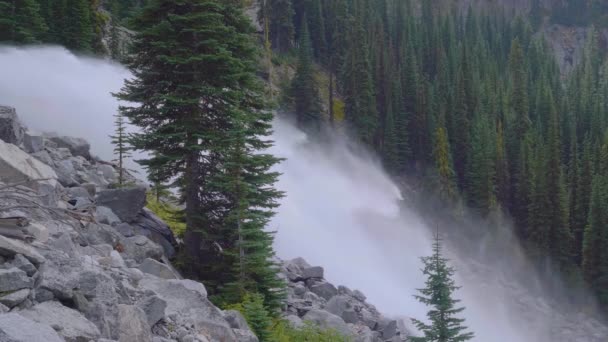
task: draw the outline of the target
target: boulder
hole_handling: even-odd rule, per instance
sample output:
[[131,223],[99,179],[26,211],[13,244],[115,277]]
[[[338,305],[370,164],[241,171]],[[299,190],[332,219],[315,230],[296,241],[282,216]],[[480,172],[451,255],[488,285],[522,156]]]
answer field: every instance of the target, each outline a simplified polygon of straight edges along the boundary
[[49,301],[37,305],[30,309],[21,311],[20,314],[36,322],[54,327],[58,327],[58,333],[68,342],[86,342],[96,339],[100,337],[99,329],[91,322],[85,318],[82,314],[77,311],[64,306],[60,302]]
[[[49,166],[36,159],[14,145],[0,141],[0,181],[8,184],[12,183],[27,182],[25,185],[35,190],[39,190],[38,183],[44,183],[54,187],[57,185],[57,175],[53,169]],[[42,180],[46,180],[37,182],[34,180]]]
[[113,226],[117,225],[122,222],[121,221],[114,213],[110,208],[103,206],[97,206],[96,209],[95,214],[95,218],[97,222]]
[[16,313],[9,313],[0,315],[0,341],[15,342],[65,342],[49,325],[41,324]]
[[139,268],[142,272],[156,276],[160,278],[169,279],[176,279],[178,278],[171,268],[168,266],[153,259],[147,258],[142,263]]
[[143,298],[137,302],[136,306],[143,310],[146,316],[148,324],[151,327],[155,325],[158,321],[165,317],[165,310],[167,306],[167,302],[156,295],[152,295]]
[[79,186],[75,187],[74,187],[66,189],[67,194],[70,199],[83,198],[88,198],[92,197],[87,189],[83,187]]
[[52,136],[48,139],[53,142],[60,148],[67,148],[73,156],[81,156],[85,158],[90,159],[90,144],[85,140],[81,138],[70,137],[64,136]]
[[17,145],[21,145],[24,138],[25,130],[23,126],[19,120],[17,116],[15,108],[4,106],[0,106],[0,139],[7,143]]
[[12,308],[20,304],[26,300],[30,294],[31,290],[29,289],[22,289],[0,297],[0,303],[10,308]]
[[118,176],[116,171],[113,166],[106,164],[98,164],[97,166],[97,170],[99,174],[105,178],[110,184],[116,183],[118,180]]
[[146,203],[146,188],[135,187],[134,188],[114,189],[100,191],[97,196],[96,200],[98,205],[108,207],[124,222],[130,222],[135,219]]
[[241,329],[233,329],[233,332],[236,337],[236,342],[258,342],[259,340],[255,334],[250,330],[249,329],[245,330]]
[[222,314],[221,311],[210,303],[207,298],[207,292],[202,284],[191,280],[169,280],[153,277],[146,277],[140,281],[140,286],[146,290],[154,292],[161,298],[167,302],[166,315],[169,317],[174,317],[178,325],[183,326],[191,326],[198,331],[205,331],[210,341],[236,341],[236,337],[232,329]]
[[229,324],[231,328],[236,329],[249,330],[249,327],[246,320],[240,312],[235,310],[227,310],[223,312],[224,316],[224,317]]
[[145,236],[160,245],[168,258],[172,258],[175,254],[175,249],[178,244],[174,234],[170,227],[166,224],[151,211],[147,208],[143,208],[132,223],[132,226],[136,234]]
[[349,297],[342,295],[333,296],[327,303],[325,309],[325,310],[340,317],[347,323],[356,323],[358,320],[357,314],[349,300]]
[[24,134],[23,144],[26,151],[31,154],[39,152],[43,150],[45,141],[44,137],[38,135],[34,135],[28,132]]
[[27,275],[31,277],[32,276],[37,272],[37,268],[26,258],[22,255],[21,254],[17,254],[11,262],[10,260],[9,266],[11,267],[15,267],[24,271]]
[[309,287],[310,291],[327,300],[328,300],[334,296],[337,295],[338,292],[336,288],[333,284],[323,281],[321,282],[313,282]]
[[382,318],[378,323],[377,330],[382,333],[382,338],[386,340],[393,338],[396,335],[397,331],[397,321],[392,319]]
[[284,317],[285,321],[287,321],[290,326],[297,329],[297,328],[301,328],[305,325],[301,318],[300,318],[296,315],[288,315]]
[[145,314],[143,310],[135,306],[122,304],[118,304],[118,342],[148,342],[152,340],[150,328]]
[[45,262],[45,258],[30,246],[20,241],[15,240],[4,237],[0,235],[0,256],[11,258],[18,254],[21,254],[35,265],[39,265]]
[[34,284],[34,280],[27,276],[26,272],[14,267],[7,270],[0,269],[0,293],[5,292],[10,292],[19,290],[24,289],[28,289],[32,288]]
[[361,302],[365,302],[366,298],[367,299],[365,295],[360,291],[359,290],[355,290],[352,292],[352,296]]
[[40,243],[45,243],[48,241],[49,237],[49,233],[47,227],[39,223],[35,222],[31,222],[28,226],[24,227],[24,229],[29,235],[33,236],[36,241]]
[[322,279],[324,276],[324,270],[323,268],[319,266],[314,266],[316,267],[312,267],[304,268],[302,271],[302,278],[307,279],[314,278],[318,279]]
[[342,334],[346,336],[351,336],[352,334],[350,329],[343,319],[329,312],[323,310],[317,309],[312,309],[305,314],[302,318],[305,321],[309,321],[313,323],[323,329],[333,329]]
[[135,235],[135,234],[134,230],[132,226],[126,223],[120,223],[113,228],[125,237],[131,237]]
[[132,236],[134,237],[125,238],[121,241],[124,243],[123,247],[124,249],[122,253],[125,259],[134,259],[137,263],[141,263],[147,258],[149,258],[157,260],[162,258],[163,254],[163,250],[161,247],[144,236]]

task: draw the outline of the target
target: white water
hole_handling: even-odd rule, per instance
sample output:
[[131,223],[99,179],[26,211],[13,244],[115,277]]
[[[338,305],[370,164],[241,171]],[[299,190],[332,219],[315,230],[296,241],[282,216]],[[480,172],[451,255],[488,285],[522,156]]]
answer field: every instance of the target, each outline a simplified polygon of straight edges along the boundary
[[[339,139],[321,146],[307,142],[306,136],[287,122],[276,121],[273,152],[288,159],[277,168],[283,173],[278,186],[287,193],[271,228],[277,230],[276,247],[278,255],[284,259],[301,256],[312,264],[325,266],[327,278],[334,283],[360,289],[380,311],[391,315],[424,318],[426,309],[411,297],[424,282],[418,257],[430,254],[429,230],[415,212],[400,205],[401,194],[370,155],[355,152]],[[20,49],[0,47],[0,104],[15,106],[29,128],[41,131],[54,131],[68,135],[84,137],[92,143],[93,151],[104,159],[111,159],[111,149],[108,136],[113,131],[112,118],[118,104],[108,93],[118,91],[128,72],[123,68],[105,61],[75,56],[62,49],[53,47]],[[522,268],[513,269],[507,261],[500,267],[486,263],[485,242],[479,241],[479,257],[474,259],[459,259],[456,247],[451,252],[458,270],[458,283],[464,287],[458,294],[466,306],[467,323],[477,335],[476,341],[591,341],[579,334],[602,331],[600,324],[589,325],[590,318],[558,307],[550,307],[555,300],[536,296],[515,280],[513,272],[521,273]],[[552,339],[549,334],[565,335],[564,326],[575,331],[572,338]],[[517,245],[502,246],[507,251],[506,260],[520,251]],[[534,273],[528,273],[527,278],[535,278]]]

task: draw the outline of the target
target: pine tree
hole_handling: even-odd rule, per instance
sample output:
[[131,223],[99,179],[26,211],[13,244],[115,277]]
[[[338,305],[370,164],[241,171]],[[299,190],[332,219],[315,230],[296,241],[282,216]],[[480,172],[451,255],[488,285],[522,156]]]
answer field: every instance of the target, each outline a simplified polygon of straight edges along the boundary
[[126,158],[131,157],[130,148],[128,141],[128,135],[126,131],[126,123],[122,114],[118,112],[115,116],[115,134],[109,137],[112,139],[111,142],[114,146],[114,153],[116,157],[115,161],[118,165],[118,186],[122,188],[125,184],[125,177],[126,171],[125,162]]
[[427,313],[428,324],[416,319],[412,319],[413,323],[425,335],[421,337],[410,337],[408,341],[417,342],[454,342],[471,340],[475,335],[471,332],[466,332],[467,327],[463,326],[464,319],[455,317],[462,312],[466,308],[456,306],[460,301],[452,298],[454,293],[459,287],[455,285],[453,278],[455,270],[448,265],[449,260],[443,257],[442,252],[442,242],[437,232],[433,246],[433,255],[428,257],[421,258],[424,265],[423,273],[427,278],[425,288],[419,289],[420,295],[416,295],[415,298],[432,309]]
[[271,331],[272,321],[270,316],[264,306],[264,298],[259,294],[247,294],[243,301],[241,310],[249,325],[258,338],[260,342],[270,342],[272,336]]
[[263,27],[267,28],[270,39],[273,47],[282,53],[287,52],[293,46],[294,38],[294,27],[292,19],[294,12],[291,0],[259,0],[261,5],[260,8],[259,18]]
[[342,80],[344,94],[345,98],[347,119],[355,130],[360,140],[365,144],[372,146],[378,125],[378,116],[374,96],[374,86],[371,71],[371,66],[369,56],[369,49],[366,41],[362,23],[356,22],[352,28],[350,34],[349,41],[351,45],[348,49],[348,54],[345,59],[342,71]]
[[449,150],[449,142],[447,133],[444,127],[439,126],[436,130],[435,135],[435,146],[434,151],[435,163],[439,180],[439,192],[441,197],[448,200],[454,198],[456,194],[456,190],[454,184],[454,172],[452,168]]
[[593,181],[593,188],[591,196],[588,224],[585,230],[583,246],[583,261],[582,265],[585,278],[594,290],[598,291],[599,299],[602,304],[608,304],[608,218],[608,177],[605,175],[597,175]]
[[92,15],[90,4],[88,0],[67,0],[66,22],[65,29],[63,33],[64,43],[67,48],[79,51],[91,51],[94,35]]
[[22,44],[31,44],[40,42],[48,29],[40,13],[40,7],[36,0],[0,0],[0,42],[6,42]]
[[321,127],[321,121],[322,109],[314,74],[311,45],[306,21],[304,21],[304,27],[300,35],[298,65],[295,76],[292,82],[291,90],[294,101],[296,118],[299,126],[308,132],[315,134],[319,132]]
[[109,45],[110,56],[115,60],[121,60],[122,56],[120,44],[119,22],[119,5],[118,0],[113,0],[111,3],[111,11],[112,17],[111,15]]
[[[212,298],[226,298],[223,285],[246,280],[241,286],[248,290],[264,290],[266,305],[275,310],[281,290],[275,291],[276,273],[268,261],[272,256],[270,235],[264,233],[262,225],[270,218],[277,194],[273,187],[275,174],[267,172],[276,159],[259,153],[272,143],[267,142],[272,116],[265,111],[264,91],[256,76],[257,51],[251,36],[253,28],[240,7],[240,1],[200,0],[158,0],[145,7],[132,22],[136,32],[128,65],[134,77],[125,81],[125,85],[117,97],[131,105],[121,106],[121,113],[141,130],[130,139],[134,148],[151,152],[149,158],[141,162],[159,182],[172,181],[180,190],[186,229],[184,237],[186,264],[183,272],[204,281]],[[238,257],[240,248],[244,249],[249,261]],[[239,246],[239,222],[243,239]],[[243,277],[235,269],[244,270]],[[242,259],[245,267],[239,268]],[[233,193],[236,187],[241,192]]]

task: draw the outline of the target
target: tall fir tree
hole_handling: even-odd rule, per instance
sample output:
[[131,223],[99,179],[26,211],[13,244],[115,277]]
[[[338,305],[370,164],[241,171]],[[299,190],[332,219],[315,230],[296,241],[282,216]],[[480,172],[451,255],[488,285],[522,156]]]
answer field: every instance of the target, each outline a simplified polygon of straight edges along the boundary
[[[133,22],[136,32],[128,65],[134,77],[126,81],[118,98],[132,104],[120,107],[122,114],[141,130],[130,140],[135,149],[153,152],[142,164],[160,181],[174,181],[181,191],[186,229],[184,240],[187,265],[184,272],[205,281],[211,297],[220,300],[230,297],[224,285],[236,282],[247,291],[264,291],[266,306],[275,311],[282,291],[275,291],[276,274],[269,261],[272,256],[271,239],[262,226],[271,214],[276,194],[272,187],[275,175],[267,171],[275,160],[271,157],[256,154],[270,145],[266,140],[272,116],[265,111],[264,92],[255,74],[257,52],[252,39],[252,26],[240,7],[240,1],[200,0],[158,0],[143,9]],[[244,250],[248,259],[239,258],[240,249]],[[237,187],[242,190],[237,196],[233,192]]]

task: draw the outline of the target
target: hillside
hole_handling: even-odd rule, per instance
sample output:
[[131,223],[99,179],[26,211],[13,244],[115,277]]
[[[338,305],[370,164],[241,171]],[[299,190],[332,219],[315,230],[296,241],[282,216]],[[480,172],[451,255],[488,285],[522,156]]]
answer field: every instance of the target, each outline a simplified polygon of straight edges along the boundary
[[[0,180],[7,184],[6,207],[17,210],[6,217],[8,228],[0,225],[2,275],[0,301],[10,313],[0,316],[0,338],[27,340],[29,335],[10,328],[16,322],[59,340],[212,341],[275,342],[309,340],[372,342],[428,342],[437,329],[454,338],[448,341],[603,341],[607,335],[603,317],[608,310],[608,50],[607,6],[601,1],[550,1],[284,0],[22,1],[0,0],[0,42],[19,47],[0,47],[0,64],[5,75],[14,75],[16,65],[24,70],[14,83],[0,82],[0,103],[20,106],[34,125],[54,127],[60,132],[81,130],[115,161],[107,162],[95,157],[86,140],[26,131],[9,106],[3,110]],[[136,161],[148,185],[131,175],[129,164]],[[57,321],[56,311],[78,323]],[[329,280],[365,290],[365,295]],[[67,49],[38,45],[57,44]]]

